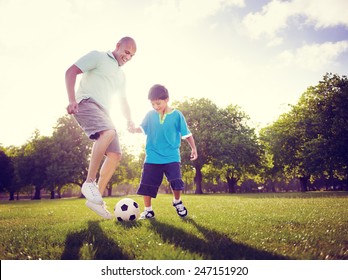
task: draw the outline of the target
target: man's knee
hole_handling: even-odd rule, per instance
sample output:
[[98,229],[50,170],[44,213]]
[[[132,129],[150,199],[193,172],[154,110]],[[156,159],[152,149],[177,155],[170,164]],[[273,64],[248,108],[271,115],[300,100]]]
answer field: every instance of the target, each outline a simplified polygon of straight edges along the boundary
[[122,155],[123,154],[111,152],[107,152],[106,155],[106,156],[109,160],[113,162],[118,163],[121,161]]

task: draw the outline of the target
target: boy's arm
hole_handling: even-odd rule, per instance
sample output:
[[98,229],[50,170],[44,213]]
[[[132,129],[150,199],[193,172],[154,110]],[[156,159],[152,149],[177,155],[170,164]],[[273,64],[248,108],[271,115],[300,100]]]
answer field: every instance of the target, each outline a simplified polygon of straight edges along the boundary
[[186,138],[186,139],[189,144],[191,148],[191,152],[190,159],[192,160],[196,160],[198,157],[198,155],[194,139],[192,135]]

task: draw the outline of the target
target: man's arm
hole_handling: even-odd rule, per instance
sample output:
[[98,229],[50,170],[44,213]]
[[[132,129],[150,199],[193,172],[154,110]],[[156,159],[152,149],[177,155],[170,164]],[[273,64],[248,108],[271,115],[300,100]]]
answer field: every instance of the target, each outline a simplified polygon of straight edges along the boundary
[[127,121],[127,127],[130,132],[132,132],[134,129],[134,124],[131,117],[131,112],[128,101],[126,97],[122,97],[121,100],[121,107],[122,113],[126,119]]
[[75,89],[76,77],[77,75],[82,73],[82,72],[77,66],[73,64],[66,72],[65,75],[65,79],[66,87],[68,95],[69,103],[67,110],[68,114],[74,114],[78,112],[78,105],[75,98]]

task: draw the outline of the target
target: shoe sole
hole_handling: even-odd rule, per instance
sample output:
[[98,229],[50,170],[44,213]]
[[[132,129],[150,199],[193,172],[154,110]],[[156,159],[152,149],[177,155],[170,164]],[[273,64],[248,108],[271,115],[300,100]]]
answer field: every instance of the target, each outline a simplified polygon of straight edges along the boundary
[[147,217],[141,218],[143,217],[139,217],[138,220],[148,220],[155,219],[155,216],[148,218]]
[[105,219],[106,219],[110,220],[114,218],[113,217],[110,213],[110,216],[106,216],[99,212],[95,209],[94,210],[93,205],[89,204],[92,202],[88,201],[85,204],[88,208],[97,214]]

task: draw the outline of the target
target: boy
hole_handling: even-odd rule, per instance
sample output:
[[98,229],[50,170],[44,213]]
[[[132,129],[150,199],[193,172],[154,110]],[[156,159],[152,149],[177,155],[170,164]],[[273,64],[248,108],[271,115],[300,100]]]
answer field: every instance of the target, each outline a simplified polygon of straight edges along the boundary
[[148,96],[154,110],[148,112],[140,126],[132,130],[132,132],[143,133],[147,136],[146,145],[146,155],[144,163],[140,185],[138,189],[137,194],[143,195],[145,210],[140,214],[140,219],[145,219],[154,218],[155,214],[152,208],[151,199],[156,197],[164,175],[165,175],[170,183],[173,194],[173,205],[176,209],[177,213],[180,217],[184,217],[189,213],[181,200],[181,193],[184,188],[184,183],[182,180],[180,166],[180,150],[181,138],[186,139],[191,148],[191,160],[197,159],[197,151],[194,139],[190,131],[187,126],[186,120],[181,112],[168,106],[169,97],[168,90],[163,86],[158,84],[151,87]]

